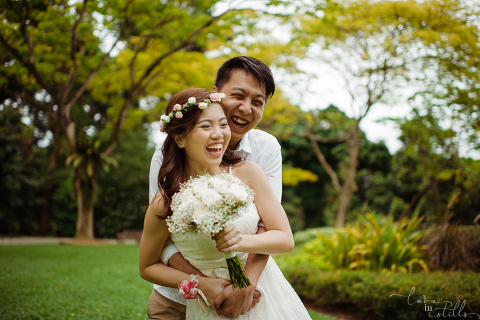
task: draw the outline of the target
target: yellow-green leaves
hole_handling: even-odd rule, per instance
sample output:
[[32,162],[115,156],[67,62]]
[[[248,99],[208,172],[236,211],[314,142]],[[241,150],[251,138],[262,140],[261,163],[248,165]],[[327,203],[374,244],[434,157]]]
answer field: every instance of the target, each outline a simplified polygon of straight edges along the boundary
[[329,237],[320,234],[318,239],[325,243],[327,249],[322,252],[324,260],[328,260],[335,268],[340,269],[346,268],[379,271],[386,273],[399,271],[404,273],[418,271],[428,272],[428,267],[423,258],[426,247],[419,244],[424,232],[417,230],[424,217],[414,215],[410,220],[406,218],[395,224],[390,216],[382,220],[367,212],[364,217],[360,217],[354,225],[349,225],[344,228],[338,228],[335,234]]

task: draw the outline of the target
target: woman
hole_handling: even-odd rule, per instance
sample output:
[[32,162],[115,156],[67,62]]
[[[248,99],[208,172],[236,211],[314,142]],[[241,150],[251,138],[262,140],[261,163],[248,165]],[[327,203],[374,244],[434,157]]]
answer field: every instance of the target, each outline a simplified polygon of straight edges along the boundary
[[[168,103],[166,115],[162,116],[161,127],[168,135],[164,144],[163,154],[164,158],[159,174],[159,189],[164,192],[153,200],[147,211],[141,243],[139,264],[141,276],[148,281],[170,287],[177,287],[179,283],[190,278],[190,275],[158,263],[161,249],[170,234],[165,219],[172,214],[169,204],[174,194],[179,191],[180,184],[190,178],[207,174],[213,175],[228,172],[238,178],[255,191],[254,205],[216,236],[216,247],[206,236],[176,233],[171,237],[184,257],[206,277],[198,277],[198,287],[211,303],[227,283],[229,278],[223,253],[237,251],[241,261],[245,264],[249,252],[269,255],[290,253],[294,246],[292,233],[284,210],[275,196],[265,175],[257,164],[239,159],[226,153],[231,134],[224,111],[219,102],[220,98],[203,89],[186,89],[175,94]],[[311,319],[297,295],[285,279],[273,260],[271,257],[257,284],[257,288],[263,295],[256,307],[236,319]],[[187,300],[187,319],[207,319],[224,318],[217,315],[216,310],[208,309],[204,314],[196,300]],[[261,219],[267,231],[256,235],[259,219]]]

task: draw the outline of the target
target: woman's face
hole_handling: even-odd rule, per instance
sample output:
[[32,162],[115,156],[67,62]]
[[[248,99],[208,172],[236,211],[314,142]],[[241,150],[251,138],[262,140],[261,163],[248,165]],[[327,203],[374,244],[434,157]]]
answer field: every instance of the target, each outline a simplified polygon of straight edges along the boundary
[[217,166],[221,163],[223,155],[229,143],[231,137],[231,133],[226,116],[220,104],[213,103],[202,111],[198,121],[187,135],[178,140],[179,143],[185,150],[189,165],[202,168],[207,167]]

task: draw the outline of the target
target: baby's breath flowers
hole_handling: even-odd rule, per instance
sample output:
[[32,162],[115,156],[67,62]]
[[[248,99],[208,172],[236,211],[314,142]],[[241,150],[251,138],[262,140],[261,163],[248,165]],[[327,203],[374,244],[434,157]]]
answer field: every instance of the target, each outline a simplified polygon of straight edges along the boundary
[[[167,218],[166,222],[171,233],[184,232],[201,232],[209,236],[214,236],[235,219],[253,202],[254,195],[254,191],[246,185],[239,179],[230,174],[225,173],[213,176],[206,175],[191,179],[182,185],[178,193],[173,196],[171,204],[173,215]],[[225,254],[232,285],[235,287],[245,288],[251,284],[243,266],[235,253],[236,252]]]

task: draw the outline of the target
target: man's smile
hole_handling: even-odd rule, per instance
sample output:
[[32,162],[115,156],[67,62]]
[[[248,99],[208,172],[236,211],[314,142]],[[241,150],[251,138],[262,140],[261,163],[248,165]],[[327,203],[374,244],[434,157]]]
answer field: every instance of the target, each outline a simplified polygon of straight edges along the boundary
[[249,121],[246,120],[236,116],[231,116],[230,118],[236,127],[243,128]]

